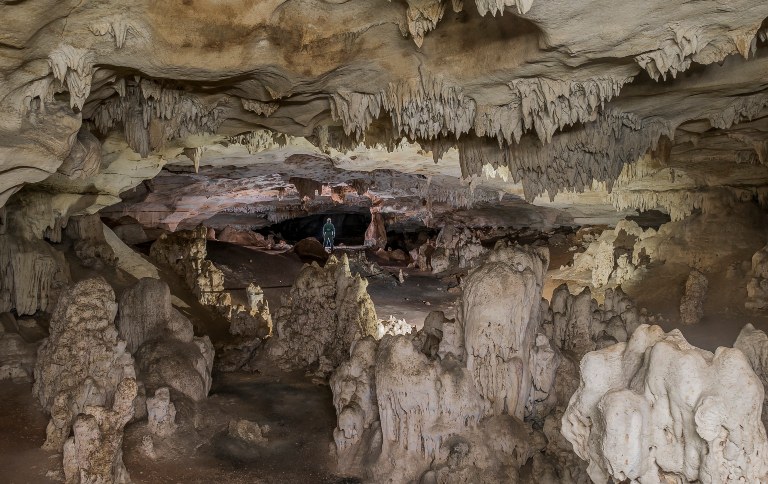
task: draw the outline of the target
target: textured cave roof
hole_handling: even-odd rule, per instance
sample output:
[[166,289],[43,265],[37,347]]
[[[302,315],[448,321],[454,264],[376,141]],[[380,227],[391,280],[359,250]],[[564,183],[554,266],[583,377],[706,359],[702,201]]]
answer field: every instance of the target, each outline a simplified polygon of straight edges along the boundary
[[[740,199],[755,197],[765,201],[768,176],[768,46],[765,39],[768,4],[762,0],[705,1],[515,0],[440,1],[188,0],[119,2],[109,1],[0,0],[0,205],[24,185],[45,180],[65,162],[66,169],[43,186],[54,193],[101,194],[100,207],[115,202],[121,192],[156,174],[167,161],[185,156],[199,163],[204,150],[223,141],[247,145],[252,153],[302,136],[323,152],[350,151],[360,143],[383,150],[401,146],[403,136],[423,158],[448,156],[452,162],[443,173],[482,178],[489,186],[545,203],[569,205],[578,192],[598,191],[617,208],[674,208],[684,200],[682,214],[696,206],[695,193],[710,189],[724,190]],[[72,149],[92,143],[96,134],[102,154],[100,174],[73,177],[71,166],[85,163],[87,149]],[[643,157],[642,169],[624,167]]]

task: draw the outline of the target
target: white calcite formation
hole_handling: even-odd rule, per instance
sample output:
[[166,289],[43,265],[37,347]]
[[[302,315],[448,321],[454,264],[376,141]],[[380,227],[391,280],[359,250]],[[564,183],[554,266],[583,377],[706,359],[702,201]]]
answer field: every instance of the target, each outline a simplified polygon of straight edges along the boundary
[[117,307],[113,290],[102,278],[84,280],[76,284],[61,295],[50,322],[50,336],[40,347],[34,373],[35,378],[33,393],[43,408],[51,417],[47,430],[45,448],[61,451],[78,414],[86,412],[88,407],[112,408],[118,401],[116,394],[119,385],[131,385],[125,381],[133,381],[136,377],[133,358],[127,350],[125,341],[118,337],[118,332],[114,324]]
[[680,315],[681,323],[685,325],[690,325],[699,323],[704,313],[704,304],[708,288],[708,279],[704,274],[697,270],[692,270],[689,275],[685,283],[684,293],[680,303]]
[[637,482],[696,482],[709,483],[762,482],[768,479],[768,441],[760,417],[764,394],[763,386],[742,351],[720,347],[714,354],[691,346],[677,329],[665,334],[660,327],[641,325],[626,343],[621,343],[587,354],[581,362],[581,382],[563,417],[562,433],[572,444],[577,455],[589,462],[588,473],[594,482],[618,481]]
[[747,284],[747,298],[746,307],[749,309],[763,309],[768,308],[768,245],[752,255],[752,267],[749,280]]
[[[490,255],[487,262],[469,275],[465,281],[461,312],[467,358],[466,366],[473,378],[476,387],[494,415],[508,414],[523,419],[532,384],[531,351],[535,343],[540,319],[540,304],[544,275],[549,263],[548,249],[540,249],[498,246]],[[503,297],[504,294],[514,294],[514,297]]]
[[195,337],[191,322],[172,306],[169,288],[166,283],[155,279],[145,278],[129,289],[121,296],[118,323],[119,335],[126,340],[127,349],[135,356],[140,379],[148,391],[156,391],[163,387],[168,387],[193,400],[201,400],[206,398],[212,383],[211,373],[213,368],[214,349],[208,336]]
[[537,334],[542,282],[548,259],[547,249],[512,247],[501,244],[490,254],[488,262],[468,276],[459,321],[449,320],[439,312],[430,313],[421,331],[407,335],[385,336],[378,342],[369,337],[353,343],[350,358],[341,364],[330,380],[338,421],[334,436],[339,467],[344,472],[360,475],[374,482],[517,482],[519,468],[546,442],[532,437],[533,431],[521,422],[525,413],[534,414],[551,393],[556,401],[555,377],[561,357],[544,334]]
[[376,335],[378,320],[374,307],[367,290],[368,280],[351,274],[347,256],[343,255],[340,260],[332,255],[322,268],[316,263],[305,265],[297,277],[288,295],[284,297],[281,308],[275,314],[275,334],[268,343],[267,352],[284,368],[302,368],[318,364],[323,372],[332,370],[347,357],[350,346],[354,341],[369,335]]
[[622,220],[616,224],[615,228],[604,230],[599,237],[588,245],[585,251],[574,256],[573,267],[567,271],[571,275],[585,279],[588,277],[592,287],[601,288],[609,285],[619,285],[633,279],[638,269],[649,262],[647,253],[640,250],[641,242],[656,235],[656,231],[652,229],[643,230],[634,221]]

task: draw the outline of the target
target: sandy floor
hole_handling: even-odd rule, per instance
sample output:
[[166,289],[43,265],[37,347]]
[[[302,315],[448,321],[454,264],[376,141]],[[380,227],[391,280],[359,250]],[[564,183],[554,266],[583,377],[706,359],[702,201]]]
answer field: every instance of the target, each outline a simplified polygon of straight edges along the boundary
[[0,381],[0,452],[0,482],[11,484],[34,483],[52,483],[57,481],[46,478],[46,472],[51,467],[55,467],[60,458],[57,454],[44,451],[40,448],[45,439],[45,430],[48,420],[32,397],[32,383],[13,383],[6,381]]

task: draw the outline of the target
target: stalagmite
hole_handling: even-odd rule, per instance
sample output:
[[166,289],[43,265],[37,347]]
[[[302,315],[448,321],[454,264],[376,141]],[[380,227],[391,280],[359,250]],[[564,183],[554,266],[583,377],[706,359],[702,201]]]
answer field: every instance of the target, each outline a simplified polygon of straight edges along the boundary
[[84,407],[82,412],[76,417],[72,426],[73,434],[66,442],[63,449],[63,465],[66,484],[97,484],[104,483],[127,484],[131,482],[130,477],[123,463],[122,457],[123,429],[133,415],[133,401],[137,394],[137,384],[133,378],[124,378],[115,389],[114,402],[111,407],[89,405]]
[[126,349],[126,342],[119,338],[114,323],[117,307],[113,290],[102,278],[84,280],[76,284],[61,295],[50,323],[50,336],[40,348],[34,373],[35,377],[33,393],[47,413],[51,415],[44,448],[61,451],[77,414],[87,410],[88,406],[114,408],[123,412],[112,405],[118,402],[116,394],[121,382],[135,380],[136,376],[133,359]]
[[375,334],[378,320],[373,304],[366,290],[368,283],[358,275],[353,276],[350,272],[348,259],[345,253],[339,261],[333,255],[322,268],[315,263],[304,266],[287,297],[283,301],[282,306],[275,314],[275,336],[269,341],[267,351],[280,365],[289,368],[305,368],[311,365],[320,365],[320,371],[329,372],[347,356],[350,345],[356,340],[366,336]]
[[148,418],[148,428],[151,433],[160,437],[165,437],[172,434],[176,429],[176,425],[175,421],[176,411],[175,405],[171,402],[169,388],[162,387],[156,390],[153,397],[147,398],[146,402]]
[[768,308],[768,245],[755,253],[752,258],[751,275],[747,285],[747,301],[745,304],[748,309],[756,309],[756,310]]
[[[539,323],[541,294],[544,274],[549,263],[548,250],[499,246],[489,256],[488,262],[469,275],[465,282],[461,319],[464,329],[467,358],[467,367],[479,391],[493,414],[498,415],[508,414],[523,419],[532,383],[532,369],[530,365],[530,353],[535,341]],[[506,293],[516,294],[514,298],[498,297]]]
[[208,336],[195,337],[191,323],[171,305],[170,291],[166,283],[155,279],[145,278],[123,293],[120,301],[118,323],[118,330],[121,337],[125,339],[127,350],[134,354],[139,372],[139,378],[149,391],[156,391],[163,387],[168,387],[196,401],[206,398],[211,386],[214,350]]
[[741,351],[721,347],[714,354],[691,346],[677,330],[665,334],[659,327],[643,325],[636,330],[629,341],[587,354],[581,364],[581,384],[572,398],[563,418],[563,434],[574,446],[575,453],[589,462],[588,474],[596,482],[604,482],[611,478],[619,481],[646,482],[668,481],[714,483],[737,482],[760,482],[768,478],[768,444],[765,428],[759,420],[765,390]]
[[686,280],[684,294],[680,304],[680,316],[682,324],[689,325],[699,323],[703,315],[704,311],[703,307],[707,293],[708,285],[708,281],[706,276],[697,270],[692,270]]

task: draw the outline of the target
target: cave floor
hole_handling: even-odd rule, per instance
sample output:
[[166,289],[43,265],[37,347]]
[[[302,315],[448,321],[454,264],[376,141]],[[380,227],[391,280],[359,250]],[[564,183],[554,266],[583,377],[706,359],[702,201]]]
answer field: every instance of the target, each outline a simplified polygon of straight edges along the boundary
[[[454,317],[457,295],[448,292],[450,277],[443,278],[406,267],[405,266],[383,266],[381,275],[368,277],[368,291],[373,301],[379,318],[388,319],[390,315],[406,321],[418,328],[422,327],[424,320],[431,310],[443,310],[449,318]],[[225,287],[232,292],[234,297],[245,303],[245,288],[252,281],[261,286],[273,312],[279,307],[281,297],[289,292],[290,287],[304,264],[295,254],[289,253],[276,254],[261,250],[222,242],[208,242],[208,258],[225,273]],[[406,282],[401,284],[397,283],[396,275],[402,268]],[[354,251],[359,249],[351,247],[337,249],[337,255],[346,250]]]
[[[124,438],[124,462],[135,484],[174,483],[284,483],[353,484],[357,480],[333,475],[332,431],[335,426],[335,416],[329,386],[314,384],[304,375],[277,373],[268,375],[233,373],[215,375],[213,388],[207,401],[196,404],[178,401],[177,422],[181,424],[175,434],[164,439],[153,437],[156,459],[149,459],[141,449],[141,438],[147,434],[146,421],[128,424]],[[61,476],[61,458],[59,454],[42,450],[48,420],[32,397],[31,384],[2,381],[0,388],[0,482],[11,484],[61,482],[45,475],[51,469]],[[266,446],[247,445],[227,435],[227,423],[233,419],[247,419],[269,427]]]

